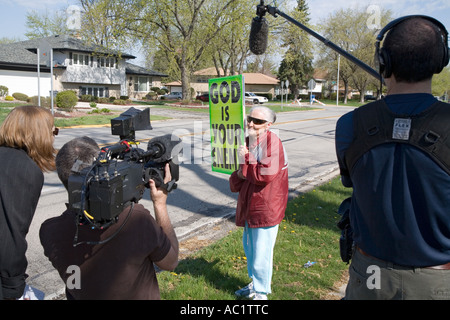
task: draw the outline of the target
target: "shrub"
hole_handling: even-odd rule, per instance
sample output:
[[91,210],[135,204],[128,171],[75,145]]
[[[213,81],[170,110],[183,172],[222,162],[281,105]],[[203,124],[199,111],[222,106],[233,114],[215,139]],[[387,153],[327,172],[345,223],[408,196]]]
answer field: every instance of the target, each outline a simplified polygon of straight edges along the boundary
[[69,91],[65,91],[59,92],[56,96],[56,105],[60,108],[64,109],[70,112],[73,111],[73,110],[76,105],[78,101],[77,94],[73,91],[67,90]]
[[167,92],[163,90],[158,87],[152,87],[151,90],[152,91],[156,93],[158,95],[163,95]]
[[158,96],[156,92],[150,92],[143,98],[149,100],[154,100],[158,98]]
[[28,95],[21,93],[13,93],[13,95],[12,95],[16,100],[23,101],[27,101],[28,97]]
[[11,96],[7,95],[5,98],[6,101],[14,101],[14,98]]
[[81,95],[80,100],[80,101],[85,102],[90,102],[94,101],[93,96],[91,95],[85,94],[87,95]]
[[0,97],[3,97],[7,95],[9,91],[9,90],[6,86],[0,85]]
[[[45,97],[41,96],[41,106],[43,107],[50,108],[51,106],[51,97]],[[31,104],[37,106],[39,103],[38,96],[31,96],[33,97],[28,97],[26,101]]]
[[127,101],[122,99],[117,99],[113,101],[114,105],[126,105],[127,103]]
[[111,110],[107,108],[103,108],[101,109],[95,108],[95,109],[87,113],[90,114],[97,114],[110,113],[111,111]]
[[97,102],[101,104],[106,104],[110,103],[110,102],[109,98],[99,98],[98,97]]

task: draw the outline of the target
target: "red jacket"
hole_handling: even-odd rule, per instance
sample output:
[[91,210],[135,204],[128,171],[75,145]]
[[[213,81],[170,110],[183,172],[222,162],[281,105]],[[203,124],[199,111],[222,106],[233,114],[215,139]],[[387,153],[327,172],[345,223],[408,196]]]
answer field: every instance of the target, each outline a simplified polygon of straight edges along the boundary
[[[280,223],[284,217],[288,196],[288,163],[284,148],[279,138],[273,133],[269,131],[261,136],[253,145],[249,147],[249,152],[246,156],[245,163],[240,165],[242,171],[246,179],[240,179],[236,171],[229,177],[230,188],[232,192],[239,192],[236,214],[236,225],[243,227],[247,221],[248,226],[253,228],[274,226]],[[254,150],[258,146],[259,149]]]

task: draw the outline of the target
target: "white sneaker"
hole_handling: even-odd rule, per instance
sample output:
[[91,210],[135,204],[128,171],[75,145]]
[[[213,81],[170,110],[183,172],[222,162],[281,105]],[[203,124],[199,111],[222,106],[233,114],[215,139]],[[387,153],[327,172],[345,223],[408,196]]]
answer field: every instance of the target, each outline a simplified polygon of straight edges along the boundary
[[253,297],[253,300],[268,300],[268,298],[266,294],[262,293],[260,293],[256,292]]
[[255,293],[253,289],[253,281],[246,286],[236,291],[235,290],[235,295],[239,297],[242,297],[251,298]]

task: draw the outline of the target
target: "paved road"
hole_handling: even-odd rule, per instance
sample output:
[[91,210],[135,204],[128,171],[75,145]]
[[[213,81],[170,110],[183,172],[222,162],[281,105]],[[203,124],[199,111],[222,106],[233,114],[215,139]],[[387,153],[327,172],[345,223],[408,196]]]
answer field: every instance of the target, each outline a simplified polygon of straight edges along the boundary
[[[177,119],[152,122],[153,130],[137,132],[136,138],[143,141],[143,149],[146,145],[146,141],[153,137],[171,133],[177,134],[183,141],[183,162],[180,167],[180,178],[177,189],[169,195],[168,203],[169,213],[179,240],[186,239],[194,234],[200,234],[223,219],[234,215],[237,196],[229,191],[228,175],[211,172],[209,140],[209,116],[178,113],[170,111],[169,115]],[[279,113],[277,122],[272,129],[277,131],[286,148],[289,159],[289,182],[292,195],[302,190],[305,185],[337,171],[337,164],[334,149],[334,132],[337,119],[352,108],[327,106],[313,111]],[[57,273],[44,256],[38,235],[40,224],[50,217],[58,215],[64,211],[67,195],[55,173],[47,173],[45,177],[45,183],[36,213],[27,238],[29,245],[27,253],[29,264],[27,271],[29,275],[28,283],[46,293],[46,300],[62,294],[64,286]],[[55,142],[57,148],[74,137],[85,135],[95,138],[99,144],[111,144],[118,141],[118,137],[112,136],[109,127],[100,127],[96,128],[74,128],[61,130]],[[149,208],[152,208],[148,191],[140,202]],[[151,115],[165,112],[152,109]]]

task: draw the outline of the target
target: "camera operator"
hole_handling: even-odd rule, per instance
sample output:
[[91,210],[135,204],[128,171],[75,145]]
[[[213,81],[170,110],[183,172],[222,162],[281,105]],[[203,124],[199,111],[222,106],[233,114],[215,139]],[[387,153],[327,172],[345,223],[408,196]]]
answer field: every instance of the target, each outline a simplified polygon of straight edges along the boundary
[[[76,226],[77,214],[67,209],[61,216],[46,220],[41,226],[40,237],[44,252],[65,282],[67,299],[84,300],[102,300],[131,299],[136,300],[161,299],[153,263],[163,270],[174,270],[178,263],[178,241],[168,215],[166,203],[167,191],[156,188],[154,181],[150,179],[150,190],[156,221],[151,215],[149,211],[140,204],[129,205],[119,214],[117,222],[102,230],[92,229],[89,223]],[[75,163],[81,169],[92,165],[100,150],[96,142],[87,137],[73,139],[64,145],[58,153],[56,159],[56,166],[59,178],[67,189],[69,176]],[[171,179],[169,165],[165,166],[165,183]],[[77,231],[78,243],[74,246],[74,236]],[[80,282],[76,278],[76,270],[79,270]]]
[[[450,299],[450,293],[450,174],[448,163],[440,160],[448,158],[449,151],[441,141],[449,136],[450,106],[433,98],[431,87],[433,73],[439,73],[448,63],[448,35],[441,23],[429,17],[416,16],[397,19],[386,26],[378,36],[376,57],[380,63],[380,72],[384,77],[387,88],[387,97],[359,108],[339,118],[336,129],[336,151],[344,186],[353,188],[350,209],[350,224],[353,230],[354,247],[345,299]],[[378,46],[386,33],[383,48]]]

